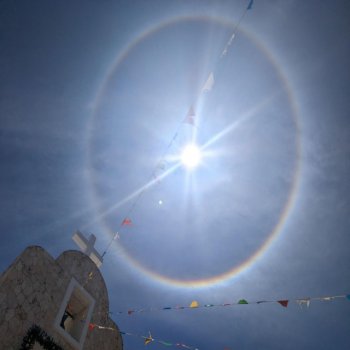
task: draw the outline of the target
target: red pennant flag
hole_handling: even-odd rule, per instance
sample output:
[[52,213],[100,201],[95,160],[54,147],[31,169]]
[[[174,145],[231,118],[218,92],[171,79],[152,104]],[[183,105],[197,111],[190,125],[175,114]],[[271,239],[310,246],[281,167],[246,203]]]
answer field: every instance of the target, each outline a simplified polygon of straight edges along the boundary
[[278,303],[284,307],[287,307],[288,306],[288,302],[290,301],[286,300],[279,300]]
[[153,174],[153,178],[155,182],[156,181],[159,185],[161,182],[161,181],[157,174]]
[[94,331],[92,330],[94,329],[96,325],[92,323],[91,324],[90,322],[88,327],[90,331]]
[[132,223],[131,219],[127,218],[125,218],[122,223],[122,225],[131,225]]
[[191,106],[187,115],[184,121],[186,123],[193,125],[195,125],[195,115],[193,107]]
[[134,311],[135,310],[128,310],[128,315],[131,315]]

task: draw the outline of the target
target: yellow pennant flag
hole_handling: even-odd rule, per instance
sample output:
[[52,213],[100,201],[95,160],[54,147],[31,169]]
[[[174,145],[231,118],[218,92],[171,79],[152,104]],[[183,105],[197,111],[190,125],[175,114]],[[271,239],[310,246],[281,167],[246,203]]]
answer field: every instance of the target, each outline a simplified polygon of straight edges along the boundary
[[151,338],[146,338],[144,344],[146,345],[150,343],[153,339]]
[[190,303],[190,308],[195,308],[199,307],[199,305],[197,301],[192,301],[191,305]]
[[144,344],[146,345],[153,341],[153,339],[151,334],[149,331],[149,337],[145,338]]

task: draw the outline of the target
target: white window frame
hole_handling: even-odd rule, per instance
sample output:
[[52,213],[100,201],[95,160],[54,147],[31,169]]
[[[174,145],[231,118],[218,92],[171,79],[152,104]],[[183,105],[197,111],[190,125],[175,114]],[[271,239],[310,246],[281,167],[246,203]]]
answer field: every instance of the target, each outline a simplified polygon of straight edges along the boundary
[[[82,350],[85,340],[88,329],[89,324],[91,319],[95,303],[94,299],[73,277],[69,284],[64,297],[57,315],[54,322],[54,329],[68,342],[75,348],[78,350]],[[79,341],[78,341],[65,330],[60,325],[62,319],[68,303],[75,289],[78,289],[83,296],[85,300],[89,303],[89,308],[87,314],[82,330]]]

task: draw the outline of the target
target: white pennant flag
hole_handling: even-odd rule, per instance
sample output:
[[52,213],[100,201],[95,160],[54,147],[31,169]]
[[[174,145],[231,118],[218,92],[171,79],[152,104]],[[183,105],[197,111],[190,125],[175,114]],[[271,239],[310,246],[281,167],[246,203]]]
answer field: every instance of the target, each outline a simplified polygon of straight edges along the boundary
[[221,55],[221,58],[225,56],[226,55],[231,44],[235,37],[235,33],[233,33],[226,45]]
[[310,300],[309,298],[307,299],[299,299],[295,301],[299,304],[300,308],[301,307],[304,305],[306,305],[308,308],[310,305]]
[[211,90],[214,84],[214,76],[212,72],[211,72],[206,82],[203,87],[202,92],[209,91]]
[[335,299],[335,297],[334,296],[331,296],[327,297],[322,297],[321,300],[326,301],[331,301]]

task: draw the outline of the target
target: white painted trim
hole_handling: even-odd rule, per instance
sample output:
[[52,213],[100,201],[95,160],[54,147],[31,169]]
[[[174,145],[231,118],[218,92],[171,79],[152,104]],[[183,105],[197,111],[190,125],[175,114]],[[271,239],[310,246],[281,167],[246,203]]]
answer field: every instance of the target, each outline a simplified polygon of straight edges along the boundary
[[[57,315],[54,322],[54,329],[68,342],[75,348],[78,350],[82,350],[85,340],[88,329],[88,326],[90,322],[92,315],[95,303],[95,301],[91,295],[73,278],[72,278],[69,284]],[[61,321],[68,302],[70,299],[72,294],[75,289],[77,289],[89,303],[89,308],[85,322],[82,331],[79,342],[75,339],[66,331],[60,326]]]

